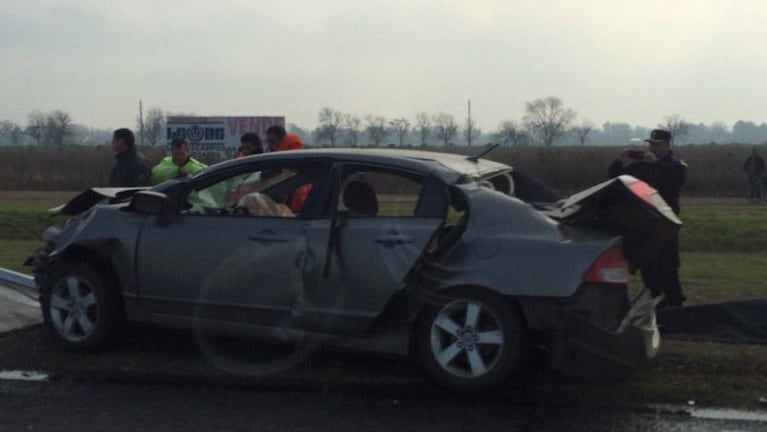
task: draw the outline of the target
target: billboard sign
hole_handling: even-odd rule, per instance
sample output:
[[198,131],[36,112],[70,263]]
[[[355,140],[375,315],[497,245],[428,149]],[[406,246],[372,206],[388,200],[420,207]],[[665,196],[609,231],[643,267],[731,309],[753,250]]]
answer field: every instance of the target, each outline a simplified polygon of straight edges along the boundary
[[166,137],[168,150],[173,139],[180,137],[186,137],[190,145],[190,149],[194,157],[205,161],[212,162],[235,157],[240,144],[240,138],[244,133],[251,132],[257,133],[263,140],[266,130],[271,126],[276,125],[285,126],[285,120],[284,116],[259,116],[253,117],[229,116],[200,117],[196,116],[168,116]]

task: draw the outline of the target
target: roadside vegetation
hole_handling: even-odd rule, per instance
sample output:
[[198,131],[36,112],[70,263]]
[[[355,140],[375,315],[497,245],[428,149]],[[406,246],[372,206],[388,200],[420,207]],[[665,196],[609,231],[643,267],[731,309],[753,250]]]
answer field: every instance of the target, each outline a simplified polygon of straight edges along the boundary
[[[681,275],[689,305],[742,299],[767,297],[767,206],[748,203],[742,198],[686,198],[682,202],[684,227],[681,232],[682,262]],[[585,387],[577,384],[557,384],[557,390],[578,398],[591,397],[629,403],[653,402],[686,403],[751,407],[764,406],[758,399],[767,397],[767,346],[683,342],[664,340],[661,352],[654,362],[636,377],[624,383]],[[29,272],[22,264],[28,255],[43,244],[41,234],[46,227],[60,219],[46,214],[47,209],[64,203],[79,192],[0,191],[0,267]],[[59,357],[43,359],[41,365],[56,367]],[[188,367],[174,362],[175,371],[185,371]],[[108,356],[96,363],[113,364],[114,360]],[[549,383],[535,391],[543,392],[552,391]],[[190,368],[199,371],[200,363],[195,362]],[[13,355],[8,351],[0,355]],[[638,285],[638,275],[633,285]]]
[[[37,191],[64,190],[76,191],[95,186],[104,186],[114,159],[114,153],[108,146],[18,147],[0,146],[0,190],[33,190]],[[565,195],[581,190],[605,180],[607,176],[607,167],[624,147],[612,146],[557,146],[545,147],[525,145],[504,145],[488,154],[486,158],[509,164],[538,177],[545,183]],[[703,196],[740,197],[746,194],[746,178],[742,170],[743,163],[754,147],[762,154],[767,154],[767,145],[720,145],[712,144],[675,146],[674,153],[689,164],[688,180],[684,190],[690,196]],[[485,149],[484,144],[471,147],[441,146],[405,146],[405,148],[466,154],[477,154]],[[162,146],[139,148],[151,164],[157,164],[165,154]],[[209,164],[217,160],[203,160]]]

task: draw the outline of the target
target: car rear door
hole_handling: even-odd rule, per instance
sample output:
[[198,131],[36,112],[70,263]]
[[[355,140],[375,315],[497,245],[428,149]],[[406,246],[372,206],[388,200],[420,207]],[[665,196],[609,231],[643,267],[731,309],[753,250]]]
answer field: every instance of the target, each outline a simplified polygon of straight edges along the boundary
[[[393,296],[400,290],[407,275],[419,259],[437,230],[443,225],[447,208],[445,189],[437,179],[406,172],[363,165],[342,166],[333,197],[328,200],[332,205],[332,212],[323,220],[310,221],[306,226],[309,255],[304,264],[304,292],[300,304],[301,326],[305,328],[345,334],[359,334],[367,330]],[[344,191],[352,182],[364,182],[374,191],[378,208],[375,214],[354,213],[354,203],[344,201]]]

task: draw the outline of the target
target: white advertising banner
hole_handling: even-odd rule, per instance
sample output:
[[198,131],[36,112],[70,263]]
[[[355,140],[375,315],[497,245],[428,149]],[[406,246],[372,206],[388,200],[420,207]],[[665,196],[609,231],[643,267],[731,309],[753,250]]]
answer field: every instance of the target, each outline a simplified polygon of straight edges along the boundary
[[188,140],[192,154],[195,158],[212,162],[235,157],[240,144],[240,137],[247,132],[257,133],[263,140],[267,129],[271,126],[276,125],[285,126],[285,120],[283,116],[230,117],[226,116],[205,117],[189,116],[167,116],[167,132],[166,136],[168,149],[172,140],[178,137],[184,137]]

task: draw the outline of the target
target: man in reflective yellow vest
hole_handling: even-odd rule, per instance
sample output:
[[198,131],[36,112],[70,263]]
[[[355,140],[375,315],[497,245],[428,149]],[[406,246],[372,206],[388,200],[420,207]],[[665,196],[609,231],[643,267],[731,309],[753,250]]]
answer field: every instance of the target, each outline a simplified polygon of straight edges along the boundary
[[184,137],[180,137],[173,140],[171,146],[171,156],[167,156],[157,165],[152,168],[152,175],[155,183],[158,184],[167,180],[176,178],[180,178],[192,175],[207,167],[206,165],[191,157],[188,141]]

